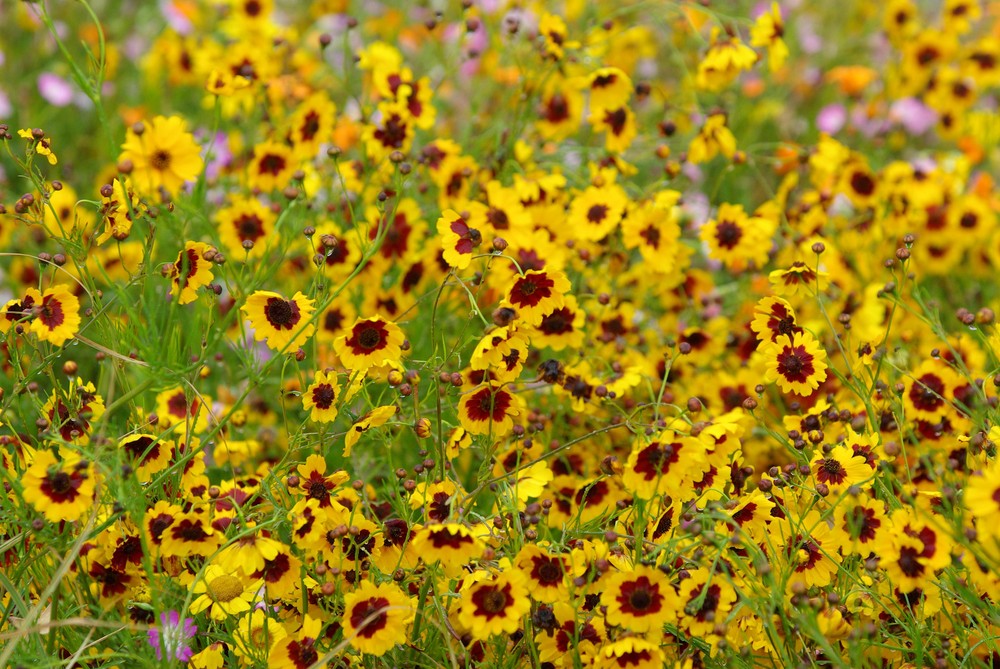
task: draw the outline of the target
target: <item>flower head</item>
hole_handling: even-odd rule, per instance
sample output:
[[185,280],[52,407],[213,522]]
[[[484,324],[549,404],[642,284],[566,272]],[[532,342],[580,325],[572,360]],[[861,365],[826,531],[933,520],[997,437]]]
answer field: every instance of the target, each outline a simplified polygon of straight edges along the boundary
[[202,170],[203,164],[199,148],[191,134],[185,131],[185,121],[179,116],[166,117],[158,116],[149,123],[143,124],[141,131],[135,126],[128,130],[119,160],[132,162],[131,177],[134,183],[146,193],[152,193],[161,187],[170,192],[176,192],[185,182],[194,180]]
[[154,649],[158,661],[172,661],[187,662],[194,655],[189,643],[197,633],[197,628],[192,618],[185,618],[182,625],[177,610],[168,611],[161,613],[159,626],[149,629],[147,635],[147,641]]
[[255,331],[254,336],[257,341],[265,340],[271,349],[281,352],[301,347],[312,335],[316,327],[309,322],[313,312],[315,302],[298,291],[290,300],[277,293],[269,291],[257,291],[247,299],[242,309]]

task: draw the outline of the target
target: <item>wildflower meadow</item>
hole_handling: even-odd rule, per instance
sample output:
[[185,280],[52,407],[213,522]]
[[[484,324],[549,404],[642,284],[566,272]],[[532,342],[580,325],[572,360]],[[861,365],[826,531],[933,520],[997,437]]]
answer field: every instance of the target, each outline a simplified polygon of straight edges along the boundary
[[556,0],[0,0],[0,668],[567,668],[1000,668],[1000,191],[1000,3],[996,0]]

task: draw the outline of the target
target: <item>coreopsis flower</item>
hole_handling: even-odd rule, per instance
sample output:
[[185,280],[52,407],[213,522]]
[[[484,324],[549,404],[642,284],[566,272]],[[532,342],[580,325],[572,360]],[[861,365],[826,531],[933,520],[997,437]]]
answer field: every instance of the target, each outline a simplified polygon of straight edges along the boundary
[[568,222],[571,226],[572,236],[585,241],[598,241],[609,235],[619,224],[628,203],[628,196],[620,185],[612,183],[601,187],[591,186],[573,198],[569,208]]
[[791,392],[805,396],[811,395],[827,377],[826,352],[810,333],[804,331],[790,335],[782,335],[772,342],[765,342],[757,349],[768,363],[765,378],[768,382],[776,382],[783,392]]
[[615,109],[620,107],[627,102],[633,91],[633,84],[630,78],[620,69],[616,67],[602,67],[590,74],[587,81],[590,94],[589,105],[592,110],[600,110]]
[[539,324],[531,331],[530,338],[531,343],[537,348],[550,348],[557,351],[569,348],[576,349],[583,343],[586,315],[584,310],[579,307],[577,300],[572,294],[567,294],[563,306],[544,316]]
[[544,12],[539,20],[538,33],[543,40],[542,49],[545,57],[558,61],[564,59],[565,49],[575,49],[580,47],[580,42],[568,40],[568,30],[564,19],[558,15]]
[[373,428],[382,426],[391,418],[395,415],[397,408],[391,405],[378,407],[368,412],[351,427],[345,435],[345,441],[344,458],[349,457],[352,451],[353,447],[364,433]]
[[120,176],[101,188],[101,206],[99,214],[104,225],[104,230],[96,239],[96,243],[100,245],[113,238],[119,241],[125,240],[129,235],[135,218],[144,214],[148,210],[135,192],[131,180]]
[[174,442],[169,440],[161,440],[150,434],[136,433],[119,440],[119,448],[126,452],[136,471],[138,478],[142,481],[149,481],[153,475],[165,469],[169,464],[174,452]]
[[470,213],[469,224],[487,238],[501,237],[513,242],[519,243],[525,234],[529,233],[533,224],[532,217],[522,202],[520,196],[515,188],[505,187],[497,180],[490,180],[485,186],[485,203],[477,201],[469,202],[466,206]]
[[295,155],[302,159],[309,160],[315,156],[323,144],[330,141],[332,137],[336,113],[336,106],[329,98],[328,94],[323,91],[318,91],[309,96],[299,104],[287,123],[288,129],[287,134],[293,148]]
[[881,534],[873,547],[875,553],[879,558],[879,567],[884,570],[894,587],[905,593],[924,587],[933,579],[935,572],[951,563],[952,540],[939,526],[939,522],[919,517],[923,512],[911,507],[902,507],[892,512],[887,530]]
[[706,162],[720,154],[728,158],[732,158],[736,151],[737,146],[735,137],[726,124],[726,116],[722,114],[712,114],[706,120],[697,134],[692,140],[689,146],[687,159],[689,163],[696,164]]
[[154,650],[158,661],[165,661],[169,664],[175,660],[182,663],[188,662],[194,654],[190,645],[197,633],[197,628],[193,619],[185,617],[182,624],[179,614],[175,609],[160,614],[160,625],[149,629],[147,633],[147,641]]
[[969,478],[964,488],[963,499],[965,507],[976,521],[977,532],[981,535],[1000,539],[1000,461],[996,461],[991,465],[983,469]]
[[484,641],[495,635],[502,634],[513,634],[521,627],[522,618],[531,610],[531,601],[525,576],[518,570],[504,571],[492,578],[486,579],[470,584],[463,592],[458,617],[461,623],[475,639]]
[[83,383],[82,379],[77,378],[71,382],[65,394],[54,390],[41,410],[49,422],[51,430],[55,430],[63,441],[79,445],[88,444],[91,426],[103,416],[105,409],[104,400],[97,392],[93,382]]
[[773,2],[769,11],[762,13],[758,18],[751,29],[751,45],[755,47],[766,47],[768,51],[769,69],[773,72],[781,68],[788,56],[788,49],[783,39],[784,27],[780,6],[777,2]]
[[548,663],[555,667],[574,667],[574,660],[577,655],[583,666],[590,666],[607,634],[602,618],[598,616],[581,616],[574,607],[564,601],[559,601],[549,606],[541,605],[533,616],[536,631],[535,642],[538,646],[539,660],[543,663]]
[[350,646],[363,654],[377,657],[385,654],[406,637],[406,627],[414,615],[414,608],[409,597],[395,584],[385,583],[376,586],[369,581],[364,581],[354,590],[347,593],[344,597],[344,612],[342,617],[344,636]]
[[605,644],[596,655],[593,665],[596,669],[662,669],[666,664],[666,658],[659,645],[641,637],[627,636]]
[[[207,557],[216,551],[224,540],[221,533],[213,527],[210,519],[206,514],[195,511],[171,516],[172,520],[168,526],[159,530],[160,534],[160,547],[161,555],[165,557],[187,557],[193,555]],[[158,529],[147,525],[150,531]]]
[[811,267],[802,261],[795,261],[786,269],[773,270],[769,275],[769,281],[775,293],[781,296],[786,297],[802,294],[811,295],[817,291],[822,292],[829,286],[829,273]]
[[258,189],[262,192],[268,193],[287,186],[299,164],[291,149],[285,144],[271,140],[255,145],[248,169],[250,187]]
[[56,165],[58,161],[57,157],[51,149],[51,140],[45,136],[43,132],[30,129],[18,129],[18,136],[29,141],[31,145],[28,150],[30,155],[31,152],[44,157],[50,165]]
[[372,367],[376,367],[391,363],[398,363],[401,355],[401,346],[405,338],[401,329],[395,323],[385,320],[381,315],[363,319],[359,318],[345,335],[338,338],[334,343],[334,349],[345,366],[353,371],[366,372]]
[[708,221],[700,230],[700,239],[708,245],[708,254],[710,258],[720,261],[728,268],[737,272],[745,270],[752,263],[759,268],[766,264],[772,244],[773,223],[767,219],[757,216],[749,217],[741,205],[723,203],[719,208],[715,218]]
[[96,473],[92,465],[75,454],[58,449],[58,459],[51,450],[41,449],[36,451],[29,467],[21,479],[24,499],[51,522],[79,520],[93,504]]
[[523,401],[506,386],[497,386],[490,384],[483,384],[463,396],[459,408],[459,419],[462,426],[470,435],[489,435],[493,438],[501,438],[512,431],[514,423],[514,418],[520,415]]
[[[236,258],[261,257],[273,234],[276,215],[256,198],[237,194],[229,200],[228,204],[217,212],[216,217],[219,233],[219,237],[229,254]],[[249,241],[250,249],[245,245]]]
[[34,288],[28,287],[25,291],[24,297],[20,299],[11,299],[5,303],[0,314],[0,331],[6,335],[11,329],[20,326],[23,331],[30,328],[30,320],[34,314],[36,305],[40,305],[42,298],[41,293]]
[[841,549],[844,554],[856,554],[866,559],[876,548],[877,542],[888,529],[889,525],[884,503],[873,498],[861,495],[857,499],[848,498],[841,501],[834,507],[833,529],[841,536]]
[[441,239],[444,260],[451,267],[458,270],[466,269],[470,264],[474,251],[482,241],[481,233],[476,228],[470,228],[466,220],[451,208],[444,211],[437,222],[437,232]]
[[529,584],[531,597],[538,602],[553,603],[564,601],[569,597],[568,582],[574,575],[569,558],[565,555],[547,553],[544,549],[535,544],[525,542],[514,561],[514,566],[524,574]]
[[172,284],[171,296],[177,299],[179,304],[187,304],[196,300],[198,289],[211,283],[214,277],[211,268],[213,263],[204,256],[213,248],[208,244],[200,242],[187,241],[184,248],[180,252],[175,263],[169,266],[169,272]]
[[775,342],[780,335],[790,336],[804,331],[797,325],[795,311],[789,303],[780,297],[764,297],[754,307],[754,318],[751,322],[750,327],[760,341],[764,342],[768,341]]
[[641,499],[650,499],[665,494],[677,499],[685,495],[690,485],[708,469],[705,446],[698,439],[679,435],[671,431],[665,431],[649,444],[637,443],[629,457],[622,475],[622,483],[626,489]]
[[349,479],[347,472],[339,470],[326,476],[327,464],[325,459],[322,455],[314,454],[308,457],[304,463],[298,466],[297,471],[300,481],[299,487],[306,498],[316,500],[321,508],[330,507],[332,500],[331,493]]
[[635,114],[628,106],[622,106],[615,109],[605,109],[597,111],[592,111],[588,119],[596,132],[605,132],[605,149],[611,153],[620,154],[627,150],[638,133]]
[[795,521],[786,520],[779,524],[779,529],[775,533],[783,547],[783,557],[794,570],[789,581],[789,586],[796,582],[803,582],[808,587],[824,587],[829,585],[837,571],[841,559],[837,552],[840,544],[839,534],[830,528],[826,520],[821,519],[818,512],[813,511]]
[[322,621],[305,614],[301,627],[293,633],[289,633],[278,637],[272,645],[268,654],[267,665],[270,669],[304,669],[316,666],[321,657],[317,644],[320,639],[323,626]]
[[57,284],[45,290],[39,302],[33,308],[34,317],[31,322],[30,331],[37,335],[40,341],[47,341],[56,346],[61,346],[78,332],[81,321],[79,310],[80,306],[77,297],[71,293],[64,284]]
[[818,483],[824,484],[829,489],[829,493],[834,496],[838,495],[852,486],[860,484],[872,477],[872,470],[867,464],[864,457],[855,454],[853,450],[847,445],[837,445],[828,452],[818,452],[809,463],[813,478]]
[[362,134],[362,141],[364,145],[366,155],[372,160],[376,162],[382,161],[394,151],[408,153],[414,137],[416,126],[404,101],[386,100],[378,103],[376,120],[365,125]]
[[727,523],[731,526],[737,526],[756,542],[764,541],[767,533],[768,523],[771,518],[771,511],[775,508],[775,504],[761,490],[756,490],[748,495],[742,496],[730,513],[731,521]]
[[553,76],[546,85],[538,110],[535,126],[542,138],[549,141],[558,141],[570,136],[578,129],[582,118],[584,102],[579,80]]
[[328,423],[334,421],[337,415],[337,404],[341,397],[341,388],[336,373],[321,371],[316,373],[314,382],[302,393],[303,408],[310,412],[310,418],[316,422]]
[[426,565],[440,564],[446,575],[453,576],[458,574],[464,566],[481,557],[485,547],[481,540],[477,537],[464,525],[450,523],[429,525],[418,531],[411,541],[414,551]]
[[699,64],[697,73],[696,82],[698,88],[713,91],[720,91],[731,83],[742,71],[749,70],[758,60],[758,55],[735,35],[728,35],[724,38],[720,37],[722,32],[717,28],[713,28],[711,39],[711,46]]
[[678,613],[682,606],[680,599],[664,573],[657,569],[644,565],[637,565],[628,571],[620,571],[605,578],[602,582],[601,604],[607,608],[605,618],[608,625],[617,625],[639,634],[652,633],[653,639],[658,636],[664,624],[676,621]]
[[950,402],[954,399],[954,391],[963,384],[963,379],[947,364],[939,360],[928,360],[921,363],[904,382],[905,388],[903,396],[904,404],[908,416],[931,423],[936,423],[947,415],[951,410]]
[[145,193],[151,194],[161,187],[173,194],[186,182],[195,180],[201,172],[204,164],[199,147],[190,133],[186,132],[184,120],[178,116],[167,117],[157,116],[151,122],[142,124],[141,129],[134,126],[127,131],[119,162],[129,161],[132,165],[130,176],[134,184]]
[[706,567],[689,570],[689,576],[680,583],[679,599],[681,606],[679,615],[678,626],[686,631],[693,638],[701,638],[711,643],[719,638],[713,632],[718,621],[727,619],[737,599],[736,591],[723,574],[710,572]]
[[565,296],[570,290],[570,282],[564,273],[555,270],[543,269],[541,270],[530,270],[517,277],[509,289],[504,304],[515,310],[519,319],[530,325],[537,326],[546,315],[563,306],[565,302]]
[[265,340],[269,348],[281,352],[291,350],[291,352],[305,344],[315,331],[315,327],[310,321],[315,308],[315,301],[298,292],[290,300],[272,291],[257,291],[247,299],[242,309],[255,331],[254,338],[258,341]]

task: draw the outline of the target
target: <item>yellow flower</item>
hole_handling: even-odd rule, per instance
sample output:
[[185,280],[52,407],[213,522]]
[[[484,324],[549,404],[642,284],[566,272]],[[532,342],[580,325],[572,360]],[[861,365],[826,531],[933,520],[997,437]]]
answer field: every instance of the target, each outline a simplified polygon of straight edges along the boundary
[[304,409],[310,411],[310,417],[313,421],[325,423],[332,422],[337,416],[337,403],[341,396],[341,392],[336,373],[316,372],[314,383],[310,385],[302,395]]
[[389,583],[384,583],[377,586],[368,581],[364,581],[353,591],[346,594],[344,598],[344,613],[342,619],[345,638],[351,646],[364,654],[375,656],[381,656],[393,648],[401,640],[406,638],[406,627],[414,615],[414,609],[409,597],[396,585]]
[[362,434],[372,428],[384,425],[396,412],[396,407],[391,405],[376,408],[369,412],[361,419],[354,424],[345,436],[345,443],[344,458],[349,457],[353,447],[357,442]]
[[239,571],[233,572],[220,565],[211,564],[207,568],[202,578],[193,584],[192,593],[199,596],[194,599],[189,609],[193,615],[208,610],[212,620],[224,620],[230,616],[235,616],[251,610],[262,582],[248,579]]
[[376,316],[365,319],[358,319],[349,331],[334,342],[334,348],[344,365],[352,370],[364,372],[371,368],[399,361],[401,354],[401,346],[405,338],[402,331],[395,323],[387,321],[380,316]]
[[58,460],[50,450],[42,449],[36,452],[31,465],[20,480],[24,490],[24,499],[51,522],[78,520],[92,504],[95,485],[94,480],[95,473],[92,466],[78,467],[82,460],[77,456],[68,452],[63,460]]
[[699,64],[696,80],[698,88],[714,91],[720,91],[732,82],[741,71],[748,70],[756,63],[758,56],[751,48],[747,46],[735,35],[729,36],[723,40],[719,39],[720,29],[714,28],[712,36],[712,44],[705,56]]
[[758,351],[766,357],[768,367],[764,378],[769,382],[777,382],[780,389],[784,392],[791,392],[805,396],[810,395],[827,377],[826,352],[808,331],[789,335],[781,335],[774,341],[766,341],[759,346]]
[[35,333],[40,340],[47,341],[56,346],[62,346],[65,341],[72,338],[79,329],[81,319],[79,313],[79,301],[68,289],[64,284],[58,284],[44,291],[40,303],[35,309],[36,315],[31,324],[31,332]]
[[314,325],[309,322],[314,311],[315,301],[298,292],[289,300],[277,293],[269,291],[256,291],[241,309],[246,315],[255,331],[254,336],[257,341],[266,340],[267,345],[273,350],[284,352],[289,349],[293,352],[304,344],[312,335],[315,329]]
[[726,125],[726,117],[722,114],[714,114],[709,116],[697,135],[691,142],[688,152],[688,162],[695,164],[703,163],[713,158],[720,153],[727,158],[732,158],[736,151],[736,139]]
[[128,129],[119,162],[132,162],[131,179],[147,193],[153,193],[161,187],[171,193],[175,192],[186,182],[196,179],[203,167],[200,149],[191,134],[186,132],[184,119],[177,116],[168,117],[158,116],[149,123],[143,124],[139,133],[136,127]]
[[283,188],[288,184],[298,165],[292,151],[287,145],[272,141],[267,141],[255,146],[249,168],[249,185],[265,193],[269,193],[276,189]]
[[[235,195],[227,206],[217,212],[217,218],[220,239],[229,253],[236,258],[259,257],[270,242],[276,218],[275,214],[254,197]],[[249,242],[249,248],[244,245]]]
[[777,2],[773,2],[770,11],[761,14],[751,29],[751,45],[757,47],[767,47],[769,57],[769,69],[773,72],[781,68],[788,56],[788,49],[783,39],[784,29],[780,8]]
[[519,570],[503,571],[492,579],[472,583],[462,594],[461,607],[459,611],[459,620],[469,631],[474,639],[487,641],[492,635],[505,634],[512,634],[520,628],[521,620],[531,609],[526,577]]
[[211,270],[211,262],[204,257],[212,247],[206,243],[187,241],[183,250],[179,253],[177,261],[169,268],[172,281],[172,288],[171,295],[177,298],[180,305],[187,304],[196,300],[198,289],[211,283],[214,277]]

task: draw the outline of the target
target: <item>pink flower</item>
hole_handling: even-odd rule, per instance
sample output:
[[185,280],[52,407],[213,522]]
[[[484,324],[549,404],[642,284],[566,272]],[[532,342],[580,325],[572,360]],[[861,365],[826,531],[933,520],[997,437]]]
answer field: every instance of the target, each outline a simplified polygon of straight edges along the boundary
[[197,629],[192,618],[185,618],[182,626],[177,610],[168,611],[160,614],[161,626],[150,629],[147,634],[149,644],[155,649],[157,661],[172,660],[187,662],[194,655],[189,643],[197,634]]
[[60,107],[70,104],[74,99],[74,90],[72,84],[66,80],[52,73],[44,73],[38,76],[38,88],[41,95],[47,102],[55,106]]

